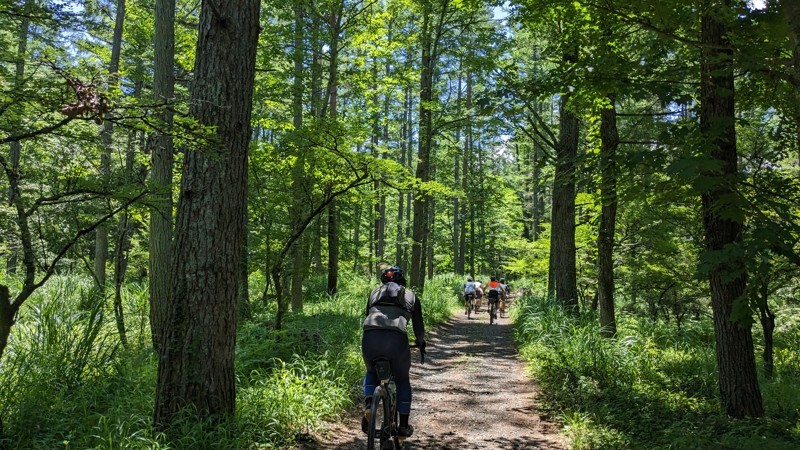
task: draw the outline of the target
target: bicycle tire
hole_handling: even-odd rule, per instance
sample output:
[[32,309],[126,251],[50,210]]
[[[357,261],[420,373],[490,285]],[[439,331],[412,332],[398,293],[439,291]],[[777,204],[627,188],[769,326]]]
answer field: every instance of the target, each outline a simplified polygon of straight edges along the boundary
[[467,301],[467,313],[468,319],[470,319],[473,312],[474,304],[474,300],[471,299]]
[[489,313],[490,315],[490,325],[494,323],[495,319],[496,311],[496,303],[492,302]]
[[[372,450],[381,449],[383,445],[384,436],[387,432],[386,425],[389,420],[388,415],[388,405],[386,401],[388,394],[382,386],[377,386],[373,394],[373,399],[371,407],[367,441],[367,449]],[[380,415],[381,426],[378,429],[378,421]],[[378,441],[376,446],[376,437]]]

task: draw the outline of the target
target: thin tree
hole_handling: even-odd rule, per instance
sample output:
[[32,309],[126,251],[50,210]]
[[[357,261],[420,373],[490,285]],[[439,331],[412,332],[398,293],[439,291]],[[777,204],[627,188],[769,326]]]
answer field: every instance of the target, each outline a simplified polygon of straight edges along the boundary
[[[108,87],[112,88],[117,85],[119,70],[126,4],[125,0],[117,0],[115,23],[113,32],[111,58],[109,64],[109,74]],[[98,286],[101,292],[105,292],[106,274],[106,265],[108,257],[108,229],[103,223],[95,230],[94,276]],[[101,174],[104,183],[108,183],[110,180],[113,129],[112,112],[109,112],[101,133],[103,148],[100,162]]]
[[619,141],[616,120],[615,96],[612,94],[607,97],[609,104],[602,109],[600,129],[601,145],[600,154],[601,198],[602,202],[598,238],[598,301],[600,317],[601,335],[610,337],[616,334],[616,326],[614,296],[615,284],[613,262],[613,254],[615,238],[617,202],[616,151]]

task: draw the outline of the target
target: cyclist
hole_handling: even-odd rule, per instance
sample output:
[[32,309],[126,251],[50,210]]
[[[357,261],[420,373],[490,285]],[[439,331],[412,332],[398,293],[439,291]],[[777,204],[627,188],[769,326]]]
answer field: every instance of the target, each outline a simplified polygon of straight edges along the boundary
[[[497,304],[503,297],[503,290],[499,282],[496,277],[492,276],[488,285],[488,301],[491,309],[491,304],[493,303]],[[496,315],[493,317],[496,319]]]
[[475,280],[476,290],[476,311],[480,308],[481,304],[481,301],[484,294],[484,286],[481,280]]
[[467,314],[466,309],[471,297],[474,300],[476,297],[476,292],[477,288],[476,284],[471,277],[467,276],[467,282],[463,284],[464,294],[464,300],[465,314]]
[[501,277],[499,280],[502,290],[501,289],[502,299],[500,305],[500,309],[501,315],[506,313],[505,312],[508,301],[508,298],[510,294],[510,286],[505,283],[505,279]]
[[413,321],[413,329],[417,344],[421,352],[425,351],[424,326],[420,301],[411,290],[405,288],[406,280],[402,269],[396,266],[392,266],[383,270],[381,277],[382,285],[378,287],[370,294],[366,307],[366,317],[363,324],[362,355],[366,368],[363,386],[365,401],[365,409],[362,421],[362,431],[368,432],[370,408],[374,391],[380,381],[373,363],[376,358],[381,357],[389,359],[397,389],[397,408],[400,424],[396,434],[405,438],[413,434],[413,428],[409,423],[412,392],[409,376],[411,357],[406,327],[409,319]]

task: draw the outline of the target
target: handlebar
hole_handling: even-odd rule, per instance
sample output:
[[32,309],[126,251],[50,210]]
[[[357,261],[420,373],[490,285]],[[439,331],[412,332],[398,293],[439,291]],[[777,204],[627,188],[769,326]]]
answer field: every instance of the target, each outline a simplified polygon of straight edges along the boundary
[[420,350],[421,361],[421,365],[425,363],[425,357],[426,353],[424,349],[419,346],[419,344],[415,343],[415,344],[408,346],[411,348],[416,348]]

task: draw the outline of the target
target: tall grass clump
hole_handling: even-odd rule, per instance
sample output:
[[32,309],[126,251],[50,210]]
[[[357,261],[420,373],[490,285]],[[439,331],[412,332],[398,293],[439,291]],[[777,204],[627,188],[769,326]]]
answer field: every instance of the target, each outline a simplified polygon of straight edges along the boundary
[[119,342],[113,328],[107,326],[106,311],[96,289],[88,278],[71,275],[55,277],[31,297],[22,309],[10,336],[9,343],[0,365],[0,412],[5,420],[6,436],[13,436],[15,445],[25,448],[52,448],[56,442],[68,441],[86,405],[82,401],[82,396],[99,380],[107,379],[114,373],[119,349]]
[[[780,382],[761,382],[770,417],[761,420],[737,421],[726,418],[720,412],[717,386],[713,331],[711,324],[698,321],[685,324],[679,329],[671,324],[625,315],[619,316],[617,338],[609,339],[600,337],[597,315],[592,311],[574,315],[567,313],[558,303],[528,288],[514,310],[516,336],[523,355],[542,386],[547,407],[560,414],[575,449],[614,448],[624,449],[635,448],[797,448],[800,443],[798,377],[786,377]],[[768,408],[778,395],[784,406],[778,410]]]
[[430,280],[426,281],[424,292],[422,296],[422,304],[425,324],[427,330],[434,326],[446,321],[452,316],[453,310],[461,307],[461,296],[463,292],[462,285],[463,287],[464,279],[453,274],[444,274],[437,276]]

